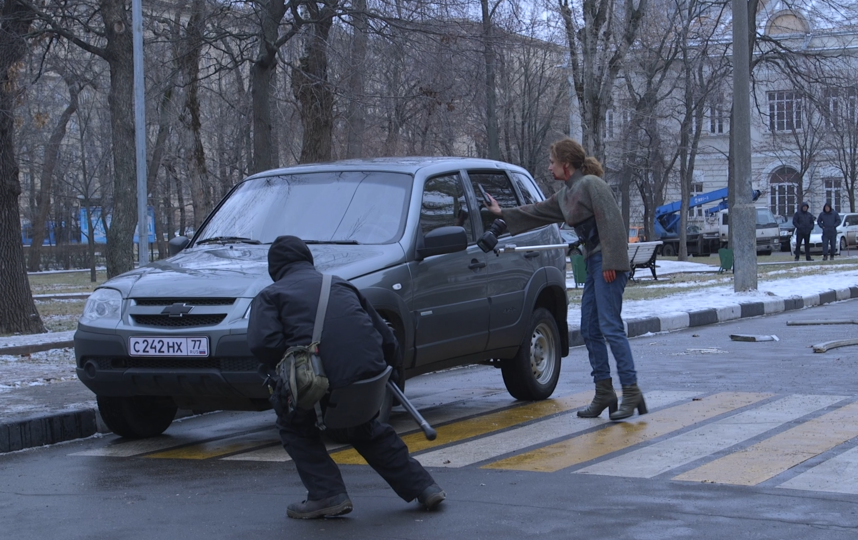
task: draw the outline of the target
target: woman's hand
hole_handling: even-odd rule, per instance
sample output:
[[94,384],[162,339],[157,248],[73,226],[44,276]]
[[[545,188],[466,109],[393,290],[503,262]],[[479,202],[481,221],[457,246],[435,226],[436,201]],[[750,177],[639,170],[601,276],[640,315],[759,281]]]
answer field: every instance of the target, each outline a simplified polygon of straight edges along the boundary
[[614,281],[616,277],[616,271],[614,270],[604,270],[603,273],[603,277],[605,282],[610,283]]
[[486,205],[485,202],[483,203],[490,212],[498,216],[502,216],[502,210],[496,200],[490,195],[486,194],[491,201],[491,205]]

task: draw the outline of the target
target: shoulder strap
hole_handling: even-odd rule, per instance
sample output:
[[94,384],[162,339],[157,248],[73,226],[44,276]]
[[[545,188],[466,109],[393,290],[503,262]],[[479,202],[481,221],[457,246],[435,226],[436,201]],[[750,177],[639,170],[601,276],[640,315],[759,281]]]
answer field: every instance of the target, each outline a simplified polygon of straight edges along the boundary
[[[320,340],[328,303],[332,278],[331,274],[323,274],[322,282],[313,333],[312,342],[318,346]],[[326,428],[323,418],[323,412],[321,408],[321,401],[317,401],[314,405],[317,420],[316,425],[322,432]],[[324,375],[325,371],[317,352],[310,357],[316,374]]]
[[332,278],[331,274],[323,274],[323,278],[314,326],[312,341],[314,343],[319,343],[321,336],[329,297]]

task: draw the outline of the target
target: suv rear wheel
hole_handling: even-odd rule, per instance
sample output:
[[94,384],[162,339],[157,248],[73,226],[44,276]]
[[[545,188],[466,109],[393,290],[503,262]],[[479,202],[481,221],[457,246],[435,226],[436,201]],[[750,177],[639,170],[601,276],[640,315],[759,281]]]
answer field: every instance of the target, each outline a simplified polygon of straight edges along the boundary
[[551,396],[558,382],[561,365],[561,338],[555,319],[546,308],[537,308],[533,312],[529,329],[515,357],[503,360],[501,364],[503,379],[507,389],[514,398],[521,400],[544,400]]
[[133,396],[127,397],[97,396],[97,403],[99,411],[104,422],[113,433],[123,437],[135,439],[157,436],[164,432],[172,422],[177,412],[177,408],[171,399],[152,396]]

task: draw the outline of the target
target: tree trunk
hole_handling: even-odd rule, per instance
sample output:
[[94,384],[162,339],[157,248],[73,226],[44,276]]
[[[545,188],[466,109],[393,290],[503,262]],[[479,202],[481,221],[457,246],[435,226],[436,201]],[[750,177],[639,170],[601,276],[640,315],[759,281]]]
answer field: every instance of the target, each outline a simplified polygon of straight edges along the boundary
[[271,86],[276,67],[277,43],[280,23],[286,11],[285,0],[270,0],[266,2],[256,2],[262,5],[260,12],[259,51],[250,69],[253,136],[253,157],[251,173],[276,168],[279,162],[278,149],[274,142],[271,100]]
[[177,64],[184,77],[185,96],[184,113],[181,117],[188,136],[190,159],[188,165],[192,204],[194,211],[193,228],[197,229],[211,210],[212,205],[205,151],[202,143],[199,92],[199,63],[204,40],[205,10],[205,0],[193,0],[192,13],[186,28],[186,34],[179,49]]
[[171,102],[174,88],[172,81],[169,81],[162,97],[159,110],[159,125],[150,163],[147,169],[147,185],[153,193],[153,200],[156,206],[155,213],[155,232],[158,249],[159,259],[167,258],[165,235],[168,239],[172,234],[171,230],[164,231],[164,224],[161,218],[164,211],[159,197],[162,191],[169,192],[169,180],[162,182],[168,188],[164,191],[159,184],[158,175],[163,158],[166,141],[170,131],[170,121],[169,106]]
[[497,99],[496,82],[496,55],[492,38],[492,12],[489,8],[488,0],[481,0],[484,55],[485,67],[486,124],[487,142],[487,158],[496,160],[500,159],[500,152],[498,132],[498,122],[496,106]]
[[[110,225],[106,232],[106,264],[108,277],[113,277],[134,268],[134,250],[133,237],[138,218],[137,213],[136,159],[135,148],[133,84],[133,55],[132,32],[129,7],[124,0],[100,0],[100,13],[103,20],[106,35],[105,58],[109,65],[110,77],[110,88],[108,97],[111,125],[113,169],[113,201]],[[140,229],[145,231],[145,223]]]
[[346,115],[347,144],[346,153],[346,158],[357,158],[363,156],[363,142],[365,135],[365,109],[367,105],[364,101],[364,73],[366,60],[368,39],[367,30],[366,0],[354,0],[353,5],[354,12],[352,16],[353,36],[350,56],[349,75],[346,82],[346,87],[349,92]]
[[0,310],[0,334],[22,333],[27,334],[45,332],[45,327],[35,306],[25,270],[18,199],[21,193],[18,165],[15,158],[14,123],[14,109],[16,94],[15,82],[16,66],[25,56],[27,51],[25,37],[34,18],[33,11],[16,0],[5,0],[0,8],[0,96],[0,300],[4,306]]
[[328,58],[327,43],[335,11],[336,0],[332,0],[331,4],[327,3],[319,10],[311,9],[315,23],[311,26],[305,49],[305,55],[299,59],[299,66],[292,69],[292,91],[300,105],[300,115],[303,126],[302,148],[299,163],[327,162],[331,160],[332,152],[333,110],[333,95],[327,73]]
[[53,178],[62,141],[65,137],[68,123],[78,107],[78,100],[79,86],[72,81],[66,80],[70,95],[69,104],[61,115],[59,120],[53,131],[45,148],[45,156],[41,176],[38,200],[38,212],[32,221],[32,240],[28,254],[28,269],[32,272],[39,271],[41,266],[41,247],[46,236],[51,205]]

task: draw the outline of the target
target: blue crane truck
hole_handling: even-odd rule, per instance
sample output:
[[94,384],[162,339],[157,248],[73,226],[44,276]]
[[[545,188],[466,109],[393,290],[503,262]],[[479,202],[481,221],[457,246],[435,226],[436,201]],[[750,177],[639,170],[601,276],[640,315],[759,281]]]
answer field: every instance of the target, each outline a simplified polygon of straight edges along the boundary
[[[729,189],[723,188],[693,196],[689,201],[689,209],[717,202],[715,205],[705,210],[705,223],[702,229],[694,225],[689,226],[686,238],[687,253],[693,256],[706,256],[717,252],[719,248],[728,246],[729,212],[727,198]],[[655,238],[662,241],[662,255],[675,256],[679,251],[679,235],[681,219],[680,210],[682,201],[675,201],[656,208],[654,219]],[[769,254],[780,249],[779,229],[774,216],[769,208],[762,206],[756,206],[756,232],[758,253]],[[757,201],[762,192],[754,189],[752,201]]]

